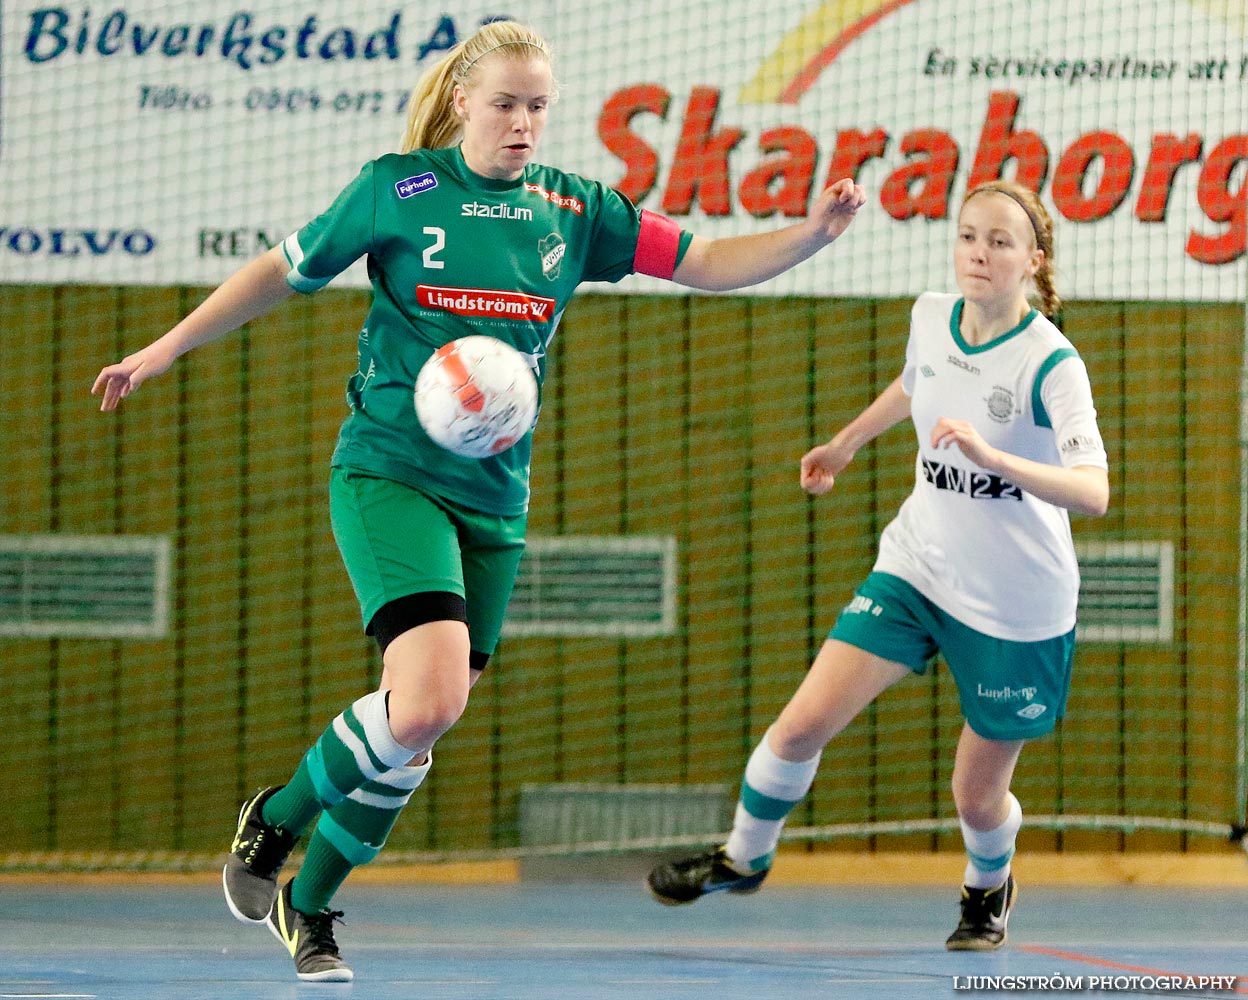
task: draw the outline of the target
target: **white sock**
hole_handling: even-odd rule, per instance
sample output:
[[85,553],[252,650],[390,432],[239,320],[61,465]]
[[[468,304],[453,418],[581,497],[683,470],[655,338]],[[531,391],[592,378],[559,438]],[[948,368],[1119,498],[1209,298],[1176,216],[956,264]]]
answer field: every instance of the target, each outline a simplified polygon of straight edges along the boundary
[[989,831],[977,831],[960,820],[964,842],[969,860],[965,871],[964,882],[967,887],[980,889],[994,889],[1004,884],[1010,874],[1010,864],[1015,848],[1015,841],[1022,822],[1021,805],[1012,793],[1007,793],[1010,805],[1006,820],[998,827]]
[[735,812],[733,829],[726,845],[726,852],[735,867],[746,873],[770,867],[785,819],[790,811],[805,796],[813,781],[821,758],[821,753],[806,761],[793,762],[785,760],[776,755],[769,746],[768,731],[750,758],[745,772],[740,799]]

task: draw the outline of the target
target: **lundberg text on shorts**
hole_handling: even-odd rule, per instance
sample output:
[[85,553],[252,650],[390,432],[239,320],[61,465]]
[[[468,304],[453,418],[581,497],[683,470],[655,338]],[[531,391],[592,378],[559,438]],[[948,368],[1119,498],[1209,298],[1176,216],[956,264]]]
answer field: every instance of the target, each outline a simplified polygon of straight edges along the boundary
[[1029,991],[1176,991],[1229,991],[1235,989],[1239,978],[1234,975],[1085,975],[1071,976],[1057,974],[1053,975],[973,975],[952,977],[954,991],[1006,990]]

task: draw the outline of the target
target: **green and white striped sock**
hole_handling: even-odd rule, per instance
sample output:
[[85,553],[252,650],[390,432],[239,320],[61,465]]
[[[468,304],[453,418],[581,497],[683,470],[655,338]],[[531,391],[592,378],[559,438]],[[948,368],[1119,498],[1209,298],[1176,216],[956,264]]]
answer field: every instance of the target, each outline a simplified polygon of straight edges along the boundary
[[331,723],[304,756],[291,780],[264,803],[263,812],[264,821],[298,834],[303,832],[319,811],[332,808],[361,786],[396,768],[405,767],[414,755],[414,751],[398,743],[389,726],[385,691],[377,691],[358,699]]
[[1007,793],[1010,804],[1006,819],[1001,825],[991,831],[978,831],[960,820],[968,861],[964,876],[964,882],[968,887],[982,889],[994,889],[1004,884],[1009,875],[1017,835],[1022,823],[1021,805],[1012,793]]
[[373,860],[381,850],[400,813],[431,768],[432,753],[422,765],[395,768],[360,786],[339,802],[322,813],[313,833],[303,865],[294,881],[291,900],[294,908],[308,914],[326,908],[339,887],[353,868]]
[[821,758],[821,753],[808,760],[795,762],[782,759],[771,750],[766,734],[748,761],[734,818],[733,830],[726,845],[727,857],[743,874],[770,867],[786,817],[805,795],[811,786]]

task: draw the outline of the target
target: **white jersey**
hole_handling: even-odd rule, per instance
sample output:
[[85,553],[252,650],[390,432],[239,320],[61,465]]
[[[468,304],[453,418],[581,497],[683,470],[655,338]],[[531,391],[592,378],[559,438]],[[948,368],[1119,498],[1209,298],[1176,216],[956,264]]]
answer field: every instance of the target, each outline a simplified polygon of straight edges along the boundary
[[969,421],[992,447],[1034,461],[1058,466],[1107,466],[1086,368],[1069,341],[1049,320],[1033,310],[1017,327],[987,344],[971,347],[958,332],[963,300],[952,294],[924,293],[914,304],[902,380],[918,439],[915,489],[883,533],[875,570],[900,576],[958,621],[993,637],[1016,641],[1038,641],[1067,633],[1075,624],[1079,577],[1067,511],[1037,498],[965,458],[956,445],[937,450],[930,445],[931,431],[940,417]]

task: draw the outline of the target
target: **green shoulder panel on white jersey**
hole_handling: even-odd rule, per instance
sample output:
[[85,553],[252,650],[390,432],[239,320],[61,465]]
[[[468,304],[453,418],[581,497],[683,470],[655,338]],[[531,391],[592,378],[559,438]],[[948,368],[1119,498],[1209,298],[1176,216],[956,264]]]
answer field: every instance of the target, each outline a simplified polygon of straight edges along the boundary
[[1032,410],[1033,418],[1037,426],[1051,428],[1052,424],[1043,400],[1042,393],[1045,379],[1056,365],[1067,358],[1079,358],[1078,353],[1074,348],[1057,348],[1044,360],[1037,371],[1032,389]]

